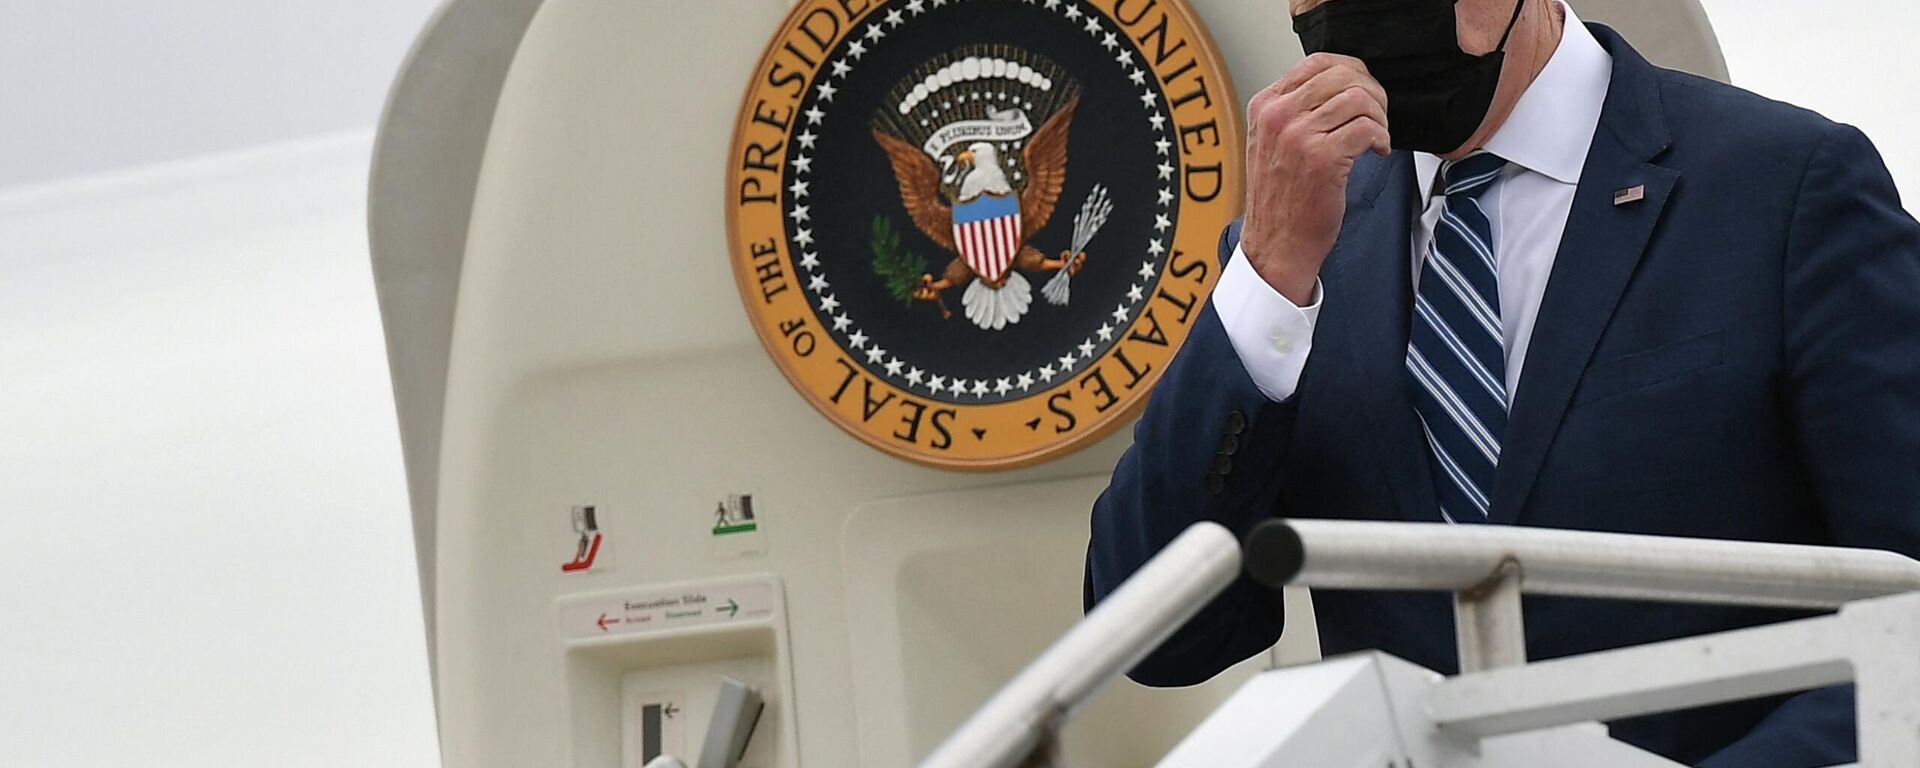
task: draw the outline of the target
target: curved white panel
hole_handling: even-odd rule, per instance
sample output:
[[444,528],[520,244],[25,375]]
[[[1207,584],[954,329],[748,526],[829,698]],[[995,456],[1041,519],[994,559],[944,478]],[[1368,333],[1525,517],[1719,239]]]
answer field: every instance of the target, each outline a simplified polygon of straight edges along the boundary
[[[526,3],[463,0],[446,13],[495,9],[430,32],[395,93],[374,178],[374,244],[424,558],[433,586],[442,739],[449,766],[616,765],[623,716],[606,708],[648,692],[617,688],[677,663],[721,670],[734,658],[783,689],[760,737],[798,746],[779,750],[775,765],[899,765],[1077,615],[1087,508],[1128,437],[1123,432],[1081,453],[1037,468],[989,475],[940,472],[882,456],[833,427],[792,390],[760,348],[741,313],[722,238],[724,154],[743,83],[788,4],[782,1],[548,0],[525,27]],[[700,582],[775,575],[782,611],[749,641],[680,641],[586,646],[562,632],[561,606],[652,584]],[[1068,748],[1138,753],[1141,764],[1218,699],[1217,688],[1176,694],[1125,691],[1093,713]],[[1282,3],[1274,0],[1198,0],[1244,98],[1299,59]],[[1723,73],[1704,18],[1692,0],[1578,1],[1584,16],[1617,21],[1660,60],[1711,74]],[[558,566],[575,555],[570,509],[595,504],[606,543],[594,570],[567,575]],[[760,537],[746,546],[711,535],[715,506],[731,493],[754,495]],[[513,39],[511,69],[485,95]],[[472,172],[471,205],[461,203],[461,174]],[[410,81],[473,95],[442,104],[443,93]],[[1153,714],[1154,729],[1120,726]]]

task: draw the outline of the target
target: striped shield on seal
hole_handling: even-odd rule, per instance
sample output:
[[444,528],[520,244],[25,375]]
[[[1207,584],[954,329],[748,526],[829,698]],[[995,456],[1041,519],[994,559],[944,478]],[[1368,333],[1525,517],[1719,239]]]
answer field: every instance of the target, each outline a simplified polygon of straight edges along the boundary
[[976,274],[989,283],[996,283],[1011,266],[1020,246],[1021,222],[1018,197],[1012,194],[1001,196],[982,194],[971,201],[955,205],[952,210],[954,237],[959,251]]

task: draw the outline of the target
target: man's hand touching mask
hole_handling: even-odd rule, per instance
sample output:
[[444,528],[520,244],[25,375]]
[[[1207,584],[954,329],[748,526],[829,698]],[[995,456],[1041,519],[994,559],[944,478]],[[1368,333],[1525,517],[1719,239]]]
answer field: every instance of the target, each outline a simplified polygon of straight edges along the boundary
[[1249,105],[1249,135],[1247,149],[1247,198],[1240,246],[1253,267],[1273,288],[1300,307],[1311,304],[1319,268],[1331,250],[1344,217],[1347,182],[1357,156],[1371,150],[1384,156],[1391,152],[1387,94],[1359,59],[1321,52],[1307,58],[1279,80],[1254,96]]

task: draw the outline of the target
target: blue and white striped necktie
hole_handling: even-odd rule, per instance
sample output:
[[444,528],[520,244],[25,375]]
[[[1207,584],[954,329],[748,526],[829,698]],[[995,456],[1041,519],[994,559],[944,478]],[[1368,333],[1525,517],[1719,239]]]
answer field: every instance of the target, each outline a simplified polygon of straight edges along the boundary
[[1434,482],[1442,516],[1454,523],[1486,523],[1508,413],[1503,336],[1495,252],[1489,214],[1479,199],[1500,177],[1508,161],[1486,152],[1442,165],[1441,176],[1445,201],[1420,270],[1406,364],[1414,383],[1415,403],[1431,447]]

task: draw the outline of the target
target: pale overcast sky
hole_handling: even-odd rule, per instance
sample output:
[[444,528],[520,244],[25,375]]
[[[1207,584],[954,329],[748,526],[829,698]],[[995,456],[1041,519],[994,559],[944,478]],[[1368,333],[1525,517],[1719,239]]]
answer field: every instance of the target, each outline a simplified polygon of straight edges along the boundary
[[[410,41],[439,0],[338,0],[316,3],[251,0],[169,0],[163,3],[116,0],[0,0],[0,187],[326,133],[371,129],[383,102],[387,83]],[[1920,57],[1914,56],[1910,38],[1920,26],[1920,2],[1898,0],[1703,0],[1722,36],[1736,83],[1861,124],[1896,161],[1911,190],[1920,182],[1920,146],[1900,134],[1920,111]]]
[[1916,121],[1920,119],[1920,61],[1913,40],[1920,27],[1920,2],[1900,0],[1702,0],[1721,40],[1734,83],[1766,95],[1813,109],[1837,120],[1859,126],[1873,139],[1887,160],[1912,211],[1913,197],[1920,194],[1920,140],[1916,140]]

